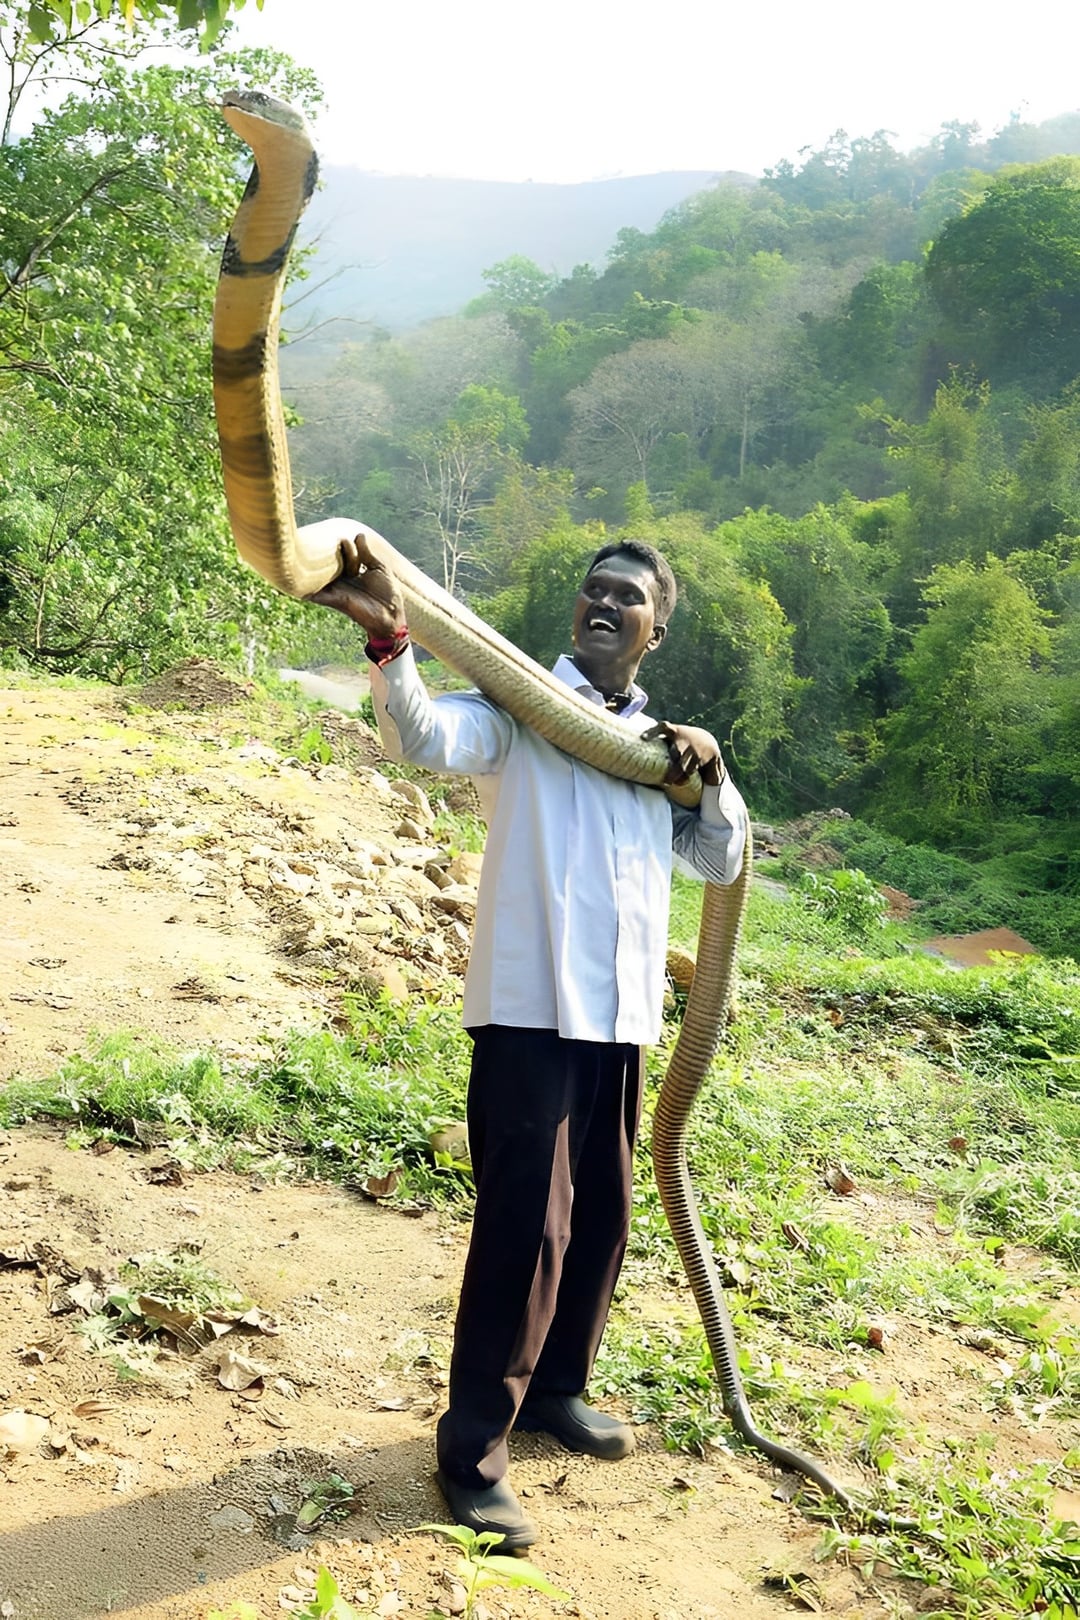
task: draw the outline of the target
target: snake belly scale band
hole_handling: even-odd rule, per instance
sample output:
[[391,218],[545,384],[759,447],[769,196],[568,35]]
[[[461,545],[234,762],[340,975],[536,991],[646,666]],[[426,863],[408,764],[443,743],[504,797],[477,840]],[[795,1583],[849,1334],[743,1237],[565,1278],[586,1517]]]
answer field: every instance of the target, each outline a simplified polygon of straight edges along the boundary
[[[287,257],[300,215],[314,187],[317,170],[312,137],[301,113],[261,91],[229,93],[223,100],[223,117],[254,152],[256,164],[225,247],[214,315],[214,394],[230,524],[241,557],[276,587],[299,598],[317,591],[341,572],[340,543],[358,533],[357,523],[333,519],[297,529],[277,371],[278,326]],[[653,1132],[654,1168],[662,1202],[703,1320],[727,1415],[738,1433],[782,1468],[799,1472],[846,1507],[850,1497],[815,1461],[764,1436],[754,1425],[740,1379],[734,1334],[690,1182],[685,1145],[690,1112],[718,1045],[730,998],[735,954],[749,887],[752,854],[748,845],[741,876],[728,888],[706,884],[696,970],[680,1034],[656,1105]],[[515,717],[566,752],[614,776],[660,787],[669,764],[664,745],[644,741],[564,686],[451,597],[378,536],[366,531],[372,549],[390,567],[399,582],[410,626],[421,643]]]

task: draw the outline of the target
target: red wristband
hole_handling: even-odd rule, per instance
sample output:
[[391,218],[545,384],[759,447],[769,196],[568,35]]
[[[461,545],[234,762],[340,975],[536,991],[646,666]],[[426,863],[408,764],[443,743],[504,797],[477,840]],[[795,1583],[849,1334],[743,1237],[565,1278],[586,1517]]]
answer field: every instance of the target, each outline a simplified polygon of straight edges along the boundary
[[365,649],[367,658],[380,668],[394,659],[409,645],[409,630],[406,623],[397,628],[390,637],[369,637]]

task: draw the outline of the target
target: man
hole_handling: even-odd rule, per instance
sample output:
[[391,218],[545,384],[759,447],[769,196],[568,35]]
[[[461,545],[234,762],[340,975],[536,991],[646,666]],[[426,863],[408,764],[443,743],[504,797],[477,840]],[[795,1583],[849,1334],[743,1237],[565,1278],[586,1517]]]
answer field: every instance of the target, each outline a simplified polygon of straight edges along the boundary
[[511,1428],[549,1432],[572,1449],[615,1460],[634,1449],[632,1429],[585,1404],[587,1386],[626,1246],[630,1214],[632,1155],[642,1096],[643,1048],[660,1036],[672,850],[712,882],[730,883],[739,873],[746,836],[746,807],[726,776],[715,738],[701,729],[645,720],[645,694],[634,682],[642,658],[661,644],[676,597],[675,579],[663,557],[643,541],[622,541],[600,549],[587,571],[573,611],[572,655],[557,662],[555,676],[641,733],[664,739],[672,759],[667,782],[681,785],[697,770],[705,787],[700,808],[681,808],[656,789],[616,780],[561,753],[477,692],[430,699],[416,671],[397,582],[372,554],[362,532],[343,548],[344,574],[311,599],[345,613],[367,631],[374,706],[387,752],[429,768],[473,775],[489,827],[464,999],[464,1024],[475,1041],[467,1111],[477,1204],[457,1317],[447,1410],[438,1426],[438,1480],[457,1523],[503,1534],[508,1550],[529,1546],[538,1534],[509,1485],[507,1439]]

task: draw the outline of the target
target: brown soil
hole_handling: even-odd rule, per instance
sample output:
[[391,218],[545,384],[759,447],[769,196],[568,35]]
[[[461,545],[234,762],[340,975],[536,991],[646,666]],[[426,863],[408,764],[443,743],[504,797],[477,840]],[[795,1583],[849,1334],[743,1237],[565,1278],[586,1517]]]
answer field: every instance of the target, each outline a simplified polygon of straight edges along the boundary
[[940,936],[923,941],[920,948],[928,953],[940,956],[962,967],[987,965],[994,960],[995,953],[1006,953],[1016,955],[1037,955],[1036,947],[1010,928],[1000,927],[981,930],[960,936]]
[[[465,1240],[464,1224],[429,1213],[414,1218],[333,1187],[211,1174],[154,1175],[163,1153],[73,1151],[61,1133],[29,1128],[0,1134],[0,1415],[18,1410],[50,1420],[49,1436],[32,1455],[0,1462],[0,1614],[19,1620],[78,1620],[118,1613],[140,1620],[197,1620],[243,1599],[265,1617],[297,1604],[321,1561],[366,1614],[459,1613],[447,1550],[414,1527],[447,1517],[432,1478],[432,1445]],[[191,714],[128,712],[113,693],[29,687],[0,691],[0,905],[0,1076],[47,1074],[99,1032],[133,1028],[178,1044],[250,1053],[289,1026],[333,1023],[343,989],[379,966],[365,941],[374,937],[406,989],[440,982],[461,968],[469,872],[449,886],[423,874],[434,848],[420,805],[405,804],[371,766],[375,748],[359,722],[326,719],[323,730],[355,768],[293,764],[252,734],[243,705]],[[777,1617],[798,1607],[782,1577],[813,1574],[821,1612],[857,1619],[915,1612],[885,1575],[814,1562],[820,1531],[774,1494],[779,1478],[762,1460],[721,1447],[702,1459],[671,1456],[644,1425],[635,1457],[613,1466],[570,1455],[542,1436],[514,1439],[513,1478],[543,1528],[534,1558],[573,1600],[496,1590],[485,1598],[490,1616],[592,1615],[627,1620]],[[261,1399],[228,1391],[215,1376],[212,1346],[166,1351],[131,1370],[86,1346],[63,1294],[78,1276],[183,1243],[274,1318],[280,1331],[226,1336],[265,1370]],[[907,1416],[967,1433],[989,1425],[980,1392],[995,1372],[985,1353],[908,1323],[890,1324],[889,1355],[839,1367],[807,1351],[805,1371],[897,1387]],[[355,1487],[349,1516],[305,1537],[294,1526],[305,1483],[334,1471]],[[1010,1415],[997,1425],[997,1447],[1012,1466],[1047,1446]],[[688,1311],[686,1292],[639,1302],[660,1321]],[[867,1199],[858,1219],[896,1220]],[[379,921],[356,945],[357,918]]]

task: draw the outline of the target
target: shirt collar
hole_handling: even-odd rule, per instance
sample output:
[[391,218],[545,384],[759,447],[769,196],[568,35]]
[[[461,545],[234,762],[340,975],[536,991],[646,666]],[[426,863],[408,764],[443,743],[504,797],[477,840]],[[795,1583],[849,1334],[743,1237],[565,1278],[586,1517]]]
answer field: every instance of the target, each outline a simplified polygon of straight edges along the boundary
[[[555,677],[590,701],[601,707],[607,707],[601,692],[592,685],[568,655],[561,655],[551,671]],[[637,713],[644,709],[648,701],[646,692],[636,683],[631,683],[629,703],[619,713],[619,717],[624,718]]]

